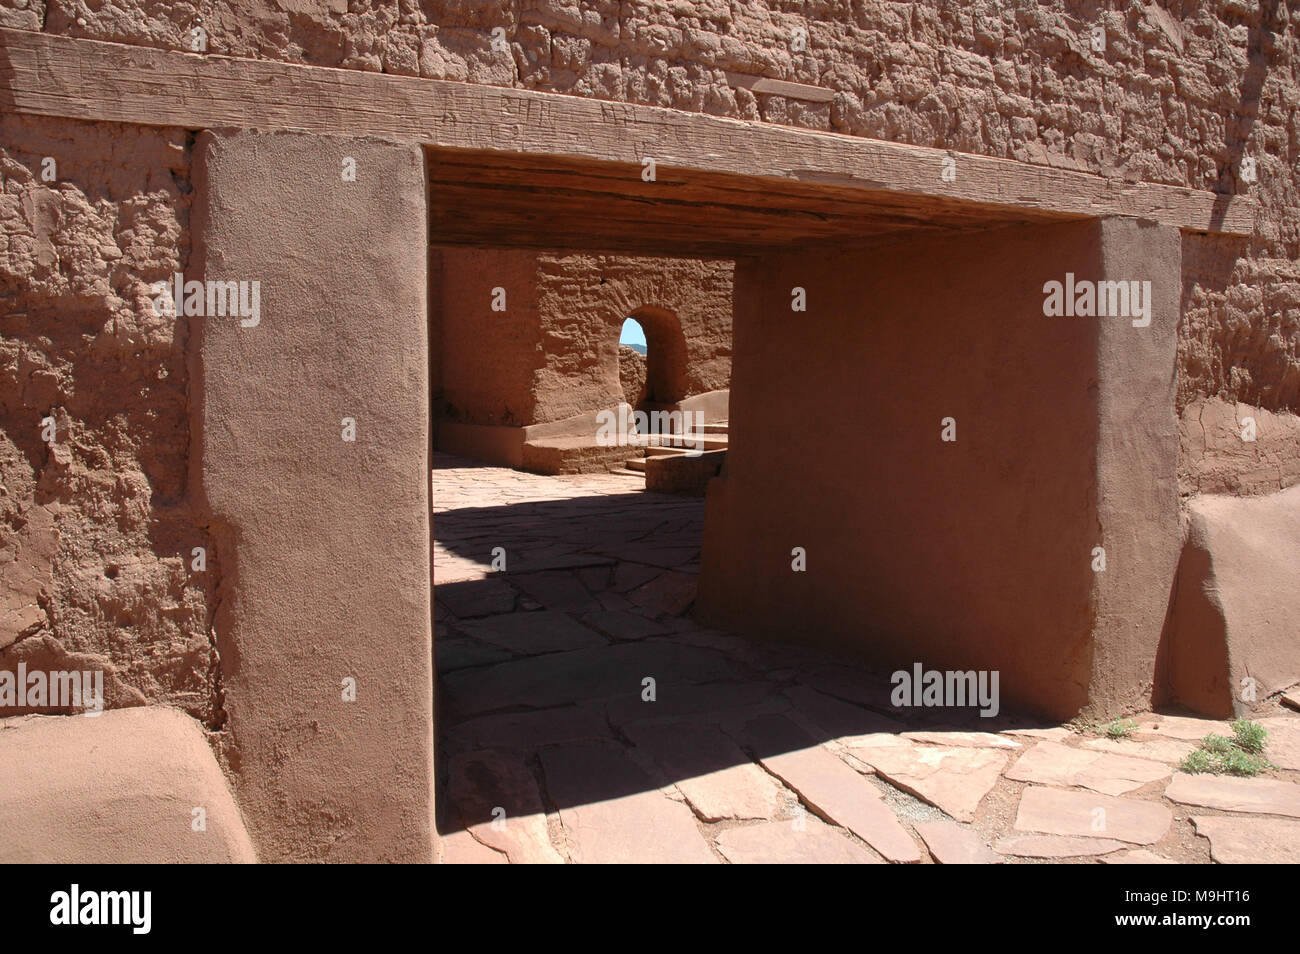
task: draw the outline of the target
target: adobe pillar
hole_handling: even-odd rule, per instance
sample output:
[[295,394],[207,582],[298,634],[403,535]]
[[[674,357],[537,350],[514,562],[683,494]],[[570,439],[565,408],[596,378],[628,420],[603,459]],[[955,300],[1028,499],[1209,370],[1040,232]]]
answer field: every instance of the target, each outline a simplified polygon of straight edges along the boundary
[[215,620],[237,798],[263,861],[417,862],[433,860],[433,758],[426,286],[426,195],[423,157],[417,147],[285,133],[211,131],[199,135],[195,151],[194,255],[187,279],[260,282],[261,312],[257,325],[218,315],[193,320],[191,489],[210,520],[220,577]]
[[[725,475],[709,485],[698,611],[707,621],[751,633],[852,648],[886,667],[998,670],[1004,704],[1067,719],[1086,708],[1109,711],[1150,698],[1157,649],[1179,547],[1173,378],[1180,288],[1179,231],[1129,220],[1087,220],[950,235],[886,239],[865,250],[777,252],[737,264],[729,449]],[[1150,282],[1151,321],[1130,314],[1045,316],[1045,283],[1082,280]],[[795,570],[794,548],[803,548],[806,570]],[[1105,549],[1105,570],[1094,569],[1097,548]],[[793,309],[802,288],[807,310]]]

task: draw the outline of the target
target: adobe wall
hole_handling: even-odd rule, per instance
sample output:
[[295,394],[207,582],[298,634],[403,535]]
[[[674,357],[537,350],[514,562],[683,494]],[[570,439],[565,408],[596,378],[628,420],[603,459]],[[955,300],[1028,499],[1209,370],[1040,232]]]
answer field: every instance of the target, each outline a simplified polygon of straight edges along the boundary
[[[436,350],[439,416],[454,423],[508,429],[556,423],[614,406],[623,399],[618,357],[618,339],[624,319],[647,307],[672,315],[661,318],[674,341],[654,342],[654,316],[639,316],[653,344],[678,347],[681,398],[727,389],[731,375],[732,261],[448,248],[434,252],[436,300],[440,303],[430,326],[441,344]],[[493,310],[494,293],[499,288],[504,294],[504,311]],[[588,428],[594,442],[595,424]]]
[[[1261,232],[1247,241],[1187,236],[1186,314],[1179,338],[1179,409],[1201,396],[1217,395],[1274,410],[1296,408],[1300,395],[1300,330],[1293,317],[1300,300],[1300,222],[1287,211],[1300,206],[1297,174],[1287,158],[1295,148],[1292,105],[1300,96],[1300,60],[1292,12],[1285,3],[1218,0],[1137,5],[1113,11],[1061,0],[1025,5],[940,0],[924,3],[867,5],[825,0],[792,5],[774,0],[615,3],[611,0],[426,0],[418,5],[327,0],[249,6],[232,0],[215,0],[202,8],[209,52],[537,90],[805,127],[1081,170],[1106,176],[1257,196],[1263,209]],[[143,0],[91,7],[68,0],[31,0],[26,10],[0,10],[0,25],[147,46],[186,50],[197,18],[186,6],[164,11]],[[829,92],[829,100],[753,92],[735,74],[790,80]],[[1257,159],[1258,181],[1241,180],[1241,158]],[[1104,26],[1105,51],[1092,49],[1092,29]],[[806,50],[792,49],[797,28],[807,30]]]
[[[192,172],[197,142],[212,147],[212,135],[0,114],[0,448],[0,670],[102,670],[106,707],[173,706],[198,719],[232,777],[262,858],[431,858],[432,675],[429,627],[424,169],[419,149],[349,143],[345,152],[376,163],[350,194],[325,194],[320,178],[339,179],[337,147],[310,162],[266,136],[224,187]],[[264,285],[262,328],[264,351],[200,335],[203,320],[156,307],[154,282],[201,278],[258,278]],[[337,447],[343,414],[358,419],[362,462],[319,459],[322,451]],[[359,680],[358,702],[340,713],[339,686],[344,675]],[[397,575],[372,570],[404,545],[410,548]],[[368,829],[321,842],[317,829],[337,828],[340,820]],[[383,525],[383,556],[357,549]],[[360,325],[330,325],[340,312],[375,316]],[[0,716],[67,710],[8,706]],[[376,771],[386,779],[384,803],[374,804]],[[54,443],[43,440],[42,419],[56,423]],[[303,273],[291,247],[320,267]],[[348,589],[346,579],[392,591]],[[337,393],[341,376],[361,390]],[[303,227],[329,217],[329,230]]]
[[642,403],[646,395],[646,356],[630,346],[620,344],[618,354],[620,382],[624,401],[634,408]]
[[[538,256],[537,284],[544,362],[535,377],[539,424],[614,405],[623,399],[618,367],[618,339],[623,320],[645,306],[673,313],[679,325],[684,348],[680,398],[728,388],[731,374],[732,292],[734,264],[730,261],[571,254]],[[654,348],[652,317],[639,318]]]
[[[108,706],[166,704],[184,709],[212,731],[222,727],[221,682],[210,622],[222,559],[186,491],[190,441],[186,352],[191,334],[188,318],[160,314],[151,301],[152,284],[185,268],[190,254],[191,142],[186,131],[0,115],[0,484],[0,669],[102,669]],[[54,444],[42,440],[42,419],[56,420]],[[206,570],[192,570],[195,547],[206,550]]]
[[[422,3],[419,8],[328,0],[255,7],[220,0],[203,8],[210,52],[355,69],[449,78],[781,123],[1014,159],[1022,162],[1258,197],[1260,232],[1250,239],[1185,234],[1174,403],[1182,435],[1178,471],[1182,493],[1258,494],[1293,485],[1300,473],[1293,414],[1300,402],[1300,240],[1292,107],[1298,95],[1297,35],[1285,4],[1246,5],[1227,0],[1103,13],[1058,0],[1034,6],[806,4],[801,15],[774,3],[698,4],[579,2]],[[219,654],[212,615],[237,581],[230,540],[215,532],[185,481],[195,462],[191,322],[150,308],[148,286],[191,267],[192,131],[13,116],[0,114],[0,460],[0,664],[106,668],[110,706],[160,704],[180,706],[230,746],[221,661],[241,665],[231,642]],[[29,0],[24,9],[0,9],[3,27],[186,50],[190,8],[160,9],[141,0],[91,7],[66,0]],[[604,391],[600,361],[543,366],[537,337],[524,336],[537,375],[483,419],[555,420],[570,399],[555,384],[573,371],[585,396]],[[827,102],[751,92],[727,77],[728,71],[790,79],[832,91]],[[1264,421],[1258,446],[1234,444],[1226,407],[1236,424],[1247,411]],[[1089,49],[1087,30],[1101,16],[1107,24],[1105,53]],[[434,391],[465,387],[447,383],[436,350],[429,367]],[[59,426],[53,447],[39,440],[39,417],[49,413]],[[798,24],[809,28],[807,53],[792,53],[789,38]],[[532,286],[568,296],[574,289],[558,274]],[[1083,584],[1072,576],[1056,580],[1065,598],[1077,600]],[[292,224],[304,232],[321,227],[317,205]],[[1244,155],[1258,160],[1258,182],[1240,180]],[[849,484],[827,477],[863,506],[878,503]],[[849,349],[809,366],[820,373],[849,359]],[[196,574],[187,563],[196,545],[206,551],[206,570]],[[1057,663],[1058,674],[1083,672],[1082,655]],[[44,158],[57,161],[56,182],[39,180]],[[845,406],[874,421],[876,413],[848,394]],[[410,398],[413,378],[390,381],[390,391]],[[506,29],[507,52],[490,48],[495,26]],[[1150,647],[1139,640],[1136,657],[1116,663],[1139,668]],[[938,338],[926,343],[938,360],[952,361]],[[423,258],[401,264],[423,282]],[[302,412],[301,400],[281,408],[287,421]],[[1046,422],[1020,407],[1010,420]],[[782,413],[805,429],[807,418],[791,407]],[[349,516],[354,502],[323,498]],[[368,274],[342,278],[370,290]],[[384,315],[361,301],[368,322]],[[333,258],[311,275],[332,275]],[[819,502],[801,485],[795,499]],[[265,790],[262,810],[282,793]],[[1051,385],[1075,380],[1069,367]]]
[[[1244,403],[1230,403],[1216,397],[1197,401],[1184,407],[1180,416],[1180,458],[1179,489],[1184,498],[1196,494],[1221,494],[1252,496],[1274,493],[1300,483],[1300,416],[1287,412],[1276,413]],[[1254,441],[1243,440],[1243,434],[1253,435]]]
[[1175,410],[1176,371],[1183,244],[1178,230],[1133,220],[1111,218],[1097,222],[1102,254],[1100,278],[1150,281],[1150,326],[1136,328],[1132,320],[1096,317],[1098,338],[1094,367],[1097,408],[1095,460],[1097,487],[1097,538],[1106,555],[1106,569],[1093,575],[1097,581],[1092,668],[1088,684],[1089,710],[1103,714],[1148,709],[1164,690],[1161,645],[1177,635],[1166,629],[1179,563],[1183,533],[1178,492],[1179,433]]
[[[540,330],[537,314],[536,255],[529,252],[488,249],[434,249],[429,257],[436,305],[431,311],[431,332],[436,330],[440,343],[431,348],[442,415],[465,424],[519,427],[536,422],[536,399],[531,381],[542,359]],[[505,290],[504,311],[493,311],[494,291],[497,287]]]
[[[820,639],[865,653],[890,666],[1000,670],[1003,699],[1049,715],[1071,717],[1090,701],[1104,709],[1131,702],[1144,683],[1148,694],[1179,541],[1176,489],[1177,437],[1172,391],[1179,263],[1177,230],[1109,220],[887,243],[864,252],[783,254],[745,260],[738,267],[730,442],[724,476],[709,487],[698,612],[709,621],[785,638]],[[1081,277],[1152,279],[1157,307],[1150,328],[1132,328],[1125,319],[1045,318],[1043,284],[1070,271]],[[807,291],[807,313],[790,309],[795,285]],[[1092,571],[1094,546],[1108,551],[1107,572]],[[766,442],[771,433],[782,434],[782,456],[774,459]],[[942,441],[944,418],[954,418],[956,441]],[[806,571],[792,567],[795,547],[805,549]],[[1125,611],[1139,622],[1125,630]]]

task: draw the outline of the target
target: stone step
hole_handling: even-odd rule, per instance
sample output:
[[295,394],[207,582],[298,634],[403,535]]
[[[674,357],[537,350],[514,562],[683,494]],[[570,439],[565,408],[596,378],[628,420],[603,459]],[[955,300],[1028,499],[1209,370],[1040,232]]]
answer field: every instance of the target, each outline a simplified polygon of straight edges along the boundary
[[697,449],[702,451],[727,449],[728,445],[728,437],[724,434],[707,434],[695,433],[688,436],[672,434],[658,435],[636,435],[634,439],[637,446],[644,446],[648,451],[657,448],[672,448]]
[[645,458],[655,457],[676,456],[685,456],[688,452],[688,448],[651,446],[645,449]]
[[634,458],[626,461],[626,465],[627,469],[637,472],[644,473],[646,469],[646,462],[645,458]]
[[595,445],[592,437],[583,435],[530,440],[523,445],[522,469],[544,474],[596,473],[607,472],[611,466],[619,466],[628,452],[628,447]]

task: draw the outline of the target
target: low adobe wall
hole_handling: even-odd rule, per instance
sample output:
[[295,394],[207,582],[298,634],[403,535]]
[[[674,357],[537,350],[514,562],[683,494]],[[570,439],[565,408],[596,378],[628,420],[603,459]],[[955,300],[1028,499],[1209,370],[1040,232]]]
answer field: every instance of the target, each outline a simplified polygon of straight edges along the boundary
[[1256,498],[1204,493],[1188,501],[1188,528],[1170,615],[1170,641],[1167,649],[1168,701],[1214,717],[1246,716],[1267,705],[1278,693],[1300,682],[1300,593],[1295,585],[1300,559],[1300,485]]
[[[883,244],[864,252],[783,254],[748,260],[738,267],[730,442],[725,474],[709,488],[698,610],[707,620],[751,632],[826,641],[861,651],[891,666],[1000,670],[1003,699],[1055,716],[1121,708],[1148,696],[1179,545],[1176,475],[1178,441],[1172,391],[1179,301],[1179,232],[1171,228],[1117,219]],[[1125,318],[1044,317],[1044,285],[1071,272],[1082,279],[1151,280],[1155,306],[1149,327],[1136,328]],[[793,287],[806,291],[807,313],[791,312]],[[806,551],[806,572],[791,568],[796,546]],[[956,441],[940,439],[947,417],[955,418]],[[1098,545],[1106,550],[1106,571],[1091,569]],[[782,454],[773,455],[768,445],[772,433],[782,434]]]
[[194,864],[255,863],[257,858],[230,788],[197,722],[176,710],[158,706],[128,708],[87,718],[36,716],[8,721],[0,733],[0,864]]
[[1213,717],[1245,716],[1269,706],[1278,694],[1300,681],[1300,589],[1295,586],[1296,567],[1300,565],[1300,439],[1300,417],[1215,397],[1190,403],[1180,413],[1180,491],[1184,497],[1184,546],[1174,593],[1162,662],[1167,678],[1158,702],[1186,707]]

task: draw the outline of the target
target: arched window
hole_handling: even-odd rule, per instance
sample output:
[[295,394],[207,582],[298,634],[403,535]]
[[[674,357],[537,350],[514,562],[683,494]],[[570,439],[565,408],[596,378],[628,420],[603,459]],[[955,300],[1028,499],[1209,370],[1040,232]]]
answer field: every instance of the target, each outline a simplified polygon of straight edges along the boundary
[[625,400],[635,408],[674,404],[686,396],[686,345],[680,322],[674,312],[653,306],[642,306],[624,318],[620,325],[619,372]]
[[647,359],[647,342],[644,330],[639,322],[635,318],[629,317],[623,321],[619,342],[619,375],[624,401],[634,408],[638,408],[645,398],[646,391]]

